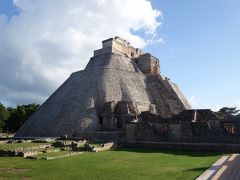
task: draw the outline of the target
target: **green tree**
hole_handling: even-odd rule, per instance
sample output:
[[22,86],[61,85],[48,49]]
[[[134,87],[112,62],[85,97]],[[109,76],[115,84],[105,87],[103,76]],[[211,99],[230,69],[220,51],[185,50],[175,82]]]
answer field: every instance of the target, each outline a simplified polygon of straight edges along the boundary
[[30,116],[36,111],[39,106],[38,104],[29,104],[27,105],[17,106],[17,108],[8,108],[8,113],[9,111],[10,116],[6,123],[5,129],[10,132],[16,132]]
[[31,116],[40,106],[39,104],[29,104],[27,105],[23,105],[24,109],[25,109],[26,115],[27,118]]
[[9,113],[4,105],[0,103],[0,132],[3,132],[5,125],[5,124],[9,117]]
[[239,110],[235,107],[225,107],[221,108],[218,112],[218,114],[221,116],[239,116],[239,114],[240,110]]

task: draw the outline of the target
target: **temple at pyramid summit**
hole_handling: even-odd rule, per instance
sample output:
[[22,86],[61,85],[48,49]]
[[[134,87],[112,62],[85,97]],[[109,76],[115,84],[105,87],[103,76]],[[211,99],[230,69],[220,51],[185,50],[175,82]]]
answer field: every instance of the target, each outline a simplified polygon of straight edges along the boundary
[[79,136],[83,133],[90,132],[113,131],[125,131],[127,122],[131,116],[137,117],[142,112],[148,111],[165,118],[169,118],[183,111],[191,108],[190,104],[181,92],[178,86],[165,77],[160,72],[160,66],[159,59],[148,53],[144,53],[140,49],[132,47],[127,41],[119,37],[115,37],[102,41],[102,48],[94,51],[94,55],[91,58],[85,69],[80,71],[74,72],[41,106],[26,122],[16,133],[15,137],[57,137],[65,135],[72,136]]

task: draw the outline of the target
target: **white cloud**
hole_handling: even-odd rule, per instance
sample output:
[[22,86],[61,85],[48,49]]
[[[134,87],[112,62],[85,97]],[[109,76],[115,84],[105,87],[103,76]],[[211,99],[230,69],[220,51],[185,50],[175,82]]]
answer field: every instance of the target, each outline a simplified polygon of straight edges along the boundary
[[[50,95],[54,89],[58,86],[69,76],[71,72],[83,69],[91,56],[94,49],[100,48],[102,40],[116,35],[120,36],[128,40],[135,46],[140,48],[148,44],[149,41],[131,33],[134,31],[140,30],[146,33],[148,38],[150,33],[155,36],[156,29],[160,24],[158,18],[162,17],[160,11],[153,9],[150,2],[146,0],[113,0],[115,1],[97,0],[80,1],[78,0],[42,0],[38,1],[26,0],[14,0],[14,3],[19,10],[19,14],[8,20],[5,15],[0,15],[0,70],[1,74],[0,79],[0,101],[12,104],[16,104],[36,102],[40,103]],[[161,37],[157,42],[162,43]]]
[[226,107],[237,107],[235,108],[240,109],[240,100],[237,100],[232,103],[220,104],[212,103],[214,104],[200,102],[199,98],[196,97],[198,96],[193,95],[191,96],[189,97],[191,98],[188,98],[189,103],[191,104],[193,109],[211,109],[213,111],[219,111],[221,108]]
[[152,39],[148,39],[147,42],[148,45],[153,44],[164,44],[165,42],[163,38],[157,38],[159,39],[153,38]]
[[221,108],[224,107],[218,104],[204,104],[199,101],[199,97],[198,99],[197,96],[193,95],[189,98],[188,97],[189,102],[191,105],[193,109],[211,109],[213,111],[217,111]]
[[240,100],[236,100],[232,106],[230,107],[235,107],[240,110]]
[[197,107],[197,101],[195,96],[193,95],[189,98],[188,99],[188,100],[193,109],[196,109]]
[[215,112],[220,110],[223,106],[222,106],[218,104],[213,104],[211,105],[205,104],[201,106],[200,105],[200,109],[211,109],[212,111],[216,111]]

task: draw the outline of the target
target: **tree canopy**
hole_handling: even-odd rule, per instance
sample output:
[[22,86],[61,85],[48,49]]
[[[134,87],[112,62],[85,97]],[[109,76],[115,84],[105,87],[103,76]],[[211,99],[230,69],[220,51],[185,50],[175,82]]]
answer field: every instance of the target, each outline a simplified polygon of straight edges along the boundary
[[4,129],[6,122],[7,121],[9,117],[9,113],[4,105],[0,103],[0,131],[1,133]]
[[0,132],[12,132],[12,133],[16,132],[27,119],[35,112],[40,105],[36,104],[20,105],[15,108],[10,107],[6,108],[5,106],[0,103]]
[[218,111],[218,114],[221,116],[240,116],[240,110],[239,110],[235,107],[224,107],[222,108]]

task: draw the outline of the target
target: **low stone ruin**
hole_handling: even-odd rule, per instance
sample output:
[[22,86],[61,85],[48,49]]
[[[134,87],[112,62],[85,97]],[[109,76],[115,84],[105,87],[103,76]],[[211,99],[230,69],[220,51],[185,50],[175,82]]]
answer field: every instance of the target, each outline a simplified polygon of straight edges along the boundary
[[[51,144],[42,144],[44,145],[38,144],[40,145],[25,148],[19,147],[12,150],[10,150],[0,149],[0,156],[13,156],[26,157],[40,154],[42,150],[47,149],[45,148],[50,148],[51,146]],[[21,146],[21,143],[16,143],[20,145],[18,146]]]
[[[37,160],[41,159],[48,160],[52,159],[65,157],[80,154],[82,154],[84,151],[97,152],[110,149],[110,148],[114,147],[114,143],[113,142],[107,143],[100,143],[96,144],[94,143],[90,143],[85,140],[73,140],[65,138],[64,140],[52,140],[41,138],[42,139],[30,140],[16,140],[12,139],[4,141],[0,141],[0,156],[14,156],[23,157],[31,159],[37,159]],[[52,153],[54,154],[56,152],[64,152],[59,154],[55,156],[47,156],[47,154]],[[11,148],[11,145],[14,145],[14,148]],[[26,146],[26,143],[28,143],[28,146]]]
[[99,145],[91,145],[87,143],[86,143],[84,147],[85,149],[85,150],[93,152],[97,152],[111,149],[117,146],[116,145],[116,144],[112,142],[108,142],[110,143],[102,143]]
[[176,115],[171,118],[164,118],[158,115],[154,114],[150,112],[143,112],[138,116],[137,120],[138,121],[134,120],[126,125],[126,135],[127,141],[137,141],[174,142],[187,142],[220,143],[240,143],[240,117],[228,117],[222,118],[210,110],[208,109],[200,109],[198,110],[186,110]]

